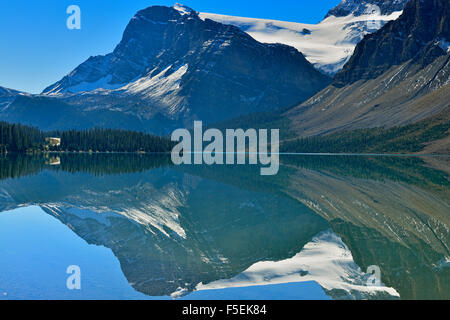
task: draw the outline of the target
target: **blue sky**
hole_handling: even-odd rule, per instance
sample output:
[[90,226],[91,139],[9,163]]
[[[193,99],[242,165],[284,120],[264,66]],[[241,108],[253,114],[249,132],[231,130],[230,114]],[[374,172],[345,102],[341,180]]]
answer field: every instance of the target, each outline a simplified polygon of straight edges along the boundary
[[[155,0],[32,0],[0,0],[0,40],[2,44],[0,51],[0,86],[11,88],[33,93],[39,93],[47,86],[57,81],[90,56],[111,52],[119,41],[128,22],[137,11],[152,5],[166,5],[171,6],[177,1]],[[248,17],[263,18],[308,23],[317,23],[323,18],[328,10],[340,2],[340,0],[257,0],[186,0],[180,2],[198,11]],[[67,30],[66,25],[67,16],[66,9],[70,4],[76,4],[81,8],[82,30]]]

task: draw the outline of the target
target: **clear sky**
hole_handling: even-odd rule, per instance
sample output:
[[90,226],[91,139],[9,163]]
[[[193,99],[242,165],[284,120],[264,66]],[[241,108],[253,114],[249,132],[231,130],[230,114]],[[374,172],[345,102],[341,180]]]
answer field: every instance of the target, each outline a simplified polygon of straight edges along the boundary
[[[122,33],[129,21],[137,11],[152,5],[164,5],[171,6],[178,1],[156,0],[0,0],[0,86],[33,93],[39,93],[47,86],[57,81],[89,57],[111,52],[121,39]],[[272,19],[308,23],[316,23],[322,20],[328,10],[338,4],[340,0],[186,0],[181,2],[197,11],[239,16]],[[67,15],[66,8],[73,3],[81,8],[81,30],[69,30],[66,26]]]

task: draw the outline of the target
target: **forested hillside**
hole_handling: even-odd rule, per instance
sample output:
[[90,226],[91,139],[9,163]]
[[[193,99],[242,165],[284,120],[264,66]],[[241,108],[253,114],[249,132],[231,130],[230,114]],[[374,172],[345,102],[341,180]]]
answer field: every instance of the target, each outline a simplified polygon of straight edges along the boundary
[[[167,152],[171,150],[172,143],[169,139],[139,132],[118,130],[114,129],[95,129],[80,131],[77,130],[45,132],[35,128],[17,124],[11,124],[4,122],[0,122],[0,153],[16,152],[20,153],[46,151],[74,151],[97,152],[146,152],[150,153],[163,152]],[[59,138],[60,144],[51,144],[45,139],[50,137]]]
[[27,150],[41,148],[45,143],[45,137],[44,133],[39,130],[35,128],[22,125],[18,124],[11,124],[4,122],[0,122],[0,153],[11,152],[26,152]]
[[404,153],[419,152],[423,150],[426,146],[447,136],[450,129],[450,122],[446,113],[409,125],[390,128],[379,127],[375,128],[360,129],[344,131],[333,134],[322,136],[314,136],[288,141],[282,143],[280,149],[284,152],[317,153]]
[[118,152],[165,152],[171,150],[171,142],[169,139],[152,135],[139,132],[97,128],[83,131],[70,130],[61,133],[61,143],[60,150],[69,151],[90,151],[107,152],[111,151]]

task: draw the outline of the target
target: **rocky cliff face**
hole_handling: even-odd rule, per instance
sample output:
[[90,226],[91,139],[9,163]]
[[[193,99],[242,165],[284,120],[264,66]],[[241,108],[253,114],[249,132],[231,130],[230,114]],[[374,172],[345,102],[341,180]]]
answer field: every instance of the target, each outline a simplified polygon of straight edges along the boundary
[[58,97],[71,104],[92,112],[102,110],[106,112],[114,111],[133,116],[148,124],[142,126],[151,128],[153,119],[162,119],[163,127],[192,125],[193,119],[200,119],[206,122],[216,121],[251,112],[272,110],[294,104],[307,98],[328,84],[329,78],[316,71],[300,52],[289,46],[278,44],[261,44],[237,27],[221,24],[208,19],[202,19],[191,9],[177,5],[173,7],[153,6],[138,12],[126,28],[122,40],[111,54],[90,58],[61,80],[44,90],[45,95]]
[[432,62],[439,56],[445,55],[448,51],[450,38],[450,6],[448,0],[412,0],[405,7],[402,15],[394,22],[390,23],[376,33],[368,35],[358,44],[353,55],[341,72],[336,75],[335,80],[342,84],[351,83],[360,79],[371,79],[380,75],[393,66],[399,65],[413,58],[424,66]]
[[448,115],[450,96],[450,71],[449,28],[450,6],[448,0],[413,0],[407,4],[401,16],[396,20],[390,22],[378,31],[365,37],[357,46],[354,54],[346,65],[334,78],[334,83],[323,90],[304,103],[292,109],[286,114],[292,121],[292,128],[301,136],[333,133],[338,131],[361,128],[401,126],[431,117],[437,114]]
[[332,16],[339,17],[347,16],[351,14],[355,16],[360,16],[360,15],[376,13],[384,15],[388,15],[392,13],[397,11],[401,11],[408,0],[344,0],[332,9],[327,13],[326,17]]

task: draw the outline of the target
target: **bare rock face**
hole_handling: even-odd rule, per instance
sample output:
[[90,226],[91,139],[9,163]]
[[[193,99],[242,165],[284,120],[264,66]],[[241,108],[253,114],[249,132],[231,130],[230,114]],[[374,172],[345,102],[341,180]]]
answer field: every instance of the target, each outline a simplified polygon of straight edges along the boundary
[[335,80],[337,84],[349,84],[361,79],[373,79],[379,76],[393,66],[399,65],[411,59],[421,63],[423,67],[433,62],[438,57],[448,53],[448,41],[450,41],[450,6],[448,0],[411,0],[405,7],[402,15],[395,21],[391,22],[377,32],[366,36],[357,46],[354,54],[341,72],[336,75]]
[[327,13],[326,17],[333,16],[339,17],[346,16],[350,14],[357,16],[370,13],[378,13],[384,15],[388,15],[392,13],[397,11],[401,11],[408,0],[364,0],[366,1],[358,0],[344,0],[332,9]]
[[450,28],[449,24],[450,6],[448,0],[413,0],[406,5],[401,16],[397,19],[388,23],[378,31],[365,37],[357,46],[353,55],[341,71],[337,73],[332,84],[303,103],[287,111],[285,115],[291,120],[291,128],[300,136],[320,135],[361,128],[388,127],[402,126],[440,115],[446,119],[450,105]]

